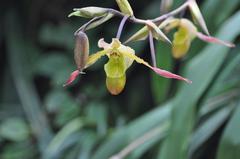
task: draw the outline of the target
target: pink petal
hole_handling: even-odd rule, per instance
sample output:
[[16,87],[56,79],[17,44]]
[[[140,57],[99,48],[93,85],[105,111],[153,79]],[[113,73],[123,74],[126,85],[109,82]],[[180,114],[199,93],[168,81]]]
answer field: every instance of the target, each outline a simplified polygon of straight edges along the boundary
[[236,46],[232,43],[223,41],[219,39],[209,36],[203,34],[199,32],[198,31],[197,36],[198,38],[204,41],[208,42],[215,43],[227,46],[228,47],[234,47]]
[[63,86],[65,87],[66,86],[72,83],[77,77],[80,73],[80,71],[78,70],[74,70],[76,71],[72,72],[69,78]]
[[152,70],[159,75],[166,78],[171,78],[175,79],[182,80],[190,84],[192,83],[192,81],[182,77],[178,75],[172,73],[168,71],[160,69],[161,68],[152,67]]

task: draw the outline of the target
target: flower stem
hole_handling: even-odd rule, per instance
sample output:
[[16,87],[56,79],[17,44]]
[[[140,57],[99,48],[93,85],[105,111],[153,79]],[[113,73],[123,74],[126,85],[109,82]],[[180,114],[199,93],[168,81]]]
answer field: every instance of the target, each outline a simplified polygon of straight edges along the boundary
[[126,21],[127,20],[129,16],[127,15],[125,15],[121,21],[120,25],[119,26],[116,38],[119,39],[120,39],[121,34]]
[[152,32],[150,30],[149,33],[149,40],[151,55],[152,59],[152,63],[155,68],[156,66],[156,56],[154,44]]

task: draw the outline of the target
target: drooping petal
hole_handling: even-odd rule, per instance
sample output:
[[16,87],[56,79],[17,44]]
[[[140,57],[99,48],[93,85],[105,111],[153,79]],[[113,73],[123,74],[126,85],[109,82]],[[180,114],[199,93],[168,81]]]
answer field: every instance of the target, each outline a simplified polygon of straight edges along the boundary
[[188,83],[192,83],[193,82],[185,78],[178,75],[172,73],[168,71],[155,67],[153,67],[148,63],[142,59],[133,54],[126,52],[121,52],[123,55],[134,60],[138,63],[142,64],[146,66],[152,70],[159,75],[166,78],[171,78],[175,79],[182,80]]
[[228,47],[234,47],[236,46],[232,43],[223,41],[214,37],[205,35],[199,32],[198,31],[197,36],[198,38],[204,41],[208,42],[215,43],[227,46]]
[[72,83],[77,77],[80,73],[80,71],[78,70],[74,70],[76,71],[72,72],[69,78],[63,86],[64,87]]
[[145,61],[134,54],[127,52],[121,52],[121,54],[122,54],[126,57],[136,61],[136,62],[144,65],[150,68],[152,68],[152,66]]
[[182,80],[188,83],[192,83],[192,81],[190,80],[175,74],[165,70],[159,68],[153,67],[152,66],[152,70],[159,75],[166,78],[170,78],[175,79]]

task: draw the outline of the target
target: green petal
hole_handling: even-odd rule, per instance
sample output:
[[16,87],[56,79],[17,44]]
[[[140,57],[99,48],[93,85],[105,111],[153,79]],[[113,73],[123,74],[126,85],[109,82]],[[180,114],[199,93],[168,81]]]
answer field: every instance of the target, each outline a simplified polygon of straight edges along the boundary
[[149,20],[147,20],[146,23],[147,26],[151,28],[151,30],[154,36],[157,40],[162,40],[168,42],[170,45],[171,43],[171,42],[168,38],[158,27],[158,26],[151,21]]
[[122,13],[132,16],[133,15],[133,11],[128,1],[129,0],[116,0],[117,3]]
[[103,56],[110,52],[112,50],[109,49],[107,50],[103,50],[89,56],[88,61],[87,59],[87,63],[85,67],[86,68],[92,65],[93,64]]
[[200,26],[204,32],[208,35],[209,35],[209,31],[208,30],[205,22],[201,12],[195,0],[189,0],[189,7],[192,15],[194,19]]

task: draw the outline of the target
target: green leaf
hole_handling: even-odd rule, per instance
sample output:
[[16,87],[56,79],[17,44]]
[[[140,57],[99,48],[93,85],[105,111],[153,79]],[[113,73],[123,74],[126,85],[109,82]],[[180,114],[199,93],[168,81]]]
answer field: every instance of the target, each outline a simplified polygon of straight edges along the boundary
[[99,136],[100,134],[100,136],[105,134],[107,130],[107,110],[105,106],[105,105],[102,104],[98,102],[92,102],[88,104],[86,110],[85,109],[86,113],[86,117],[88,121],[92,123],[96,123],[97,127],[97,132]]
[[60,46],[72,51],[72,48],[74,48],[74,38],[72,33],[73,33],[76,28],[68,23],[62,23],[58,25],[55,25],[51,23],[45,23],[41,28],[39,32],[39,38],[38,36],[40,43],[41,43],[48,46],[51,45],[53,45]]
[[3,148],[1,148],[1,152],[0,157],[2,159],[31,159],[35,158],[39,155],[37,151],[36,152],[37,148],[33,144],[28,141],[24,142],[20,142],[4,144]]
[[[211,82],[214,76],[217,72],[221,65],[224,61],[226,56],[229,49],[223,46],[217,45],[209,45],[193,59],[188,63],[186,67],[185,76],[193,81],[192,85],[182,85],[182,86],[175,99],[173,112],[172,113],[172,123],[169,134],[160,152],[159,158],[164,159],[183,159],[187,158],[187,147],[188,140],[192,131],[195,118],[195,107],[198,101],[208,86]],[[217,37],[224,39],[228,41],[232,41],[240,32],[240,28],[234,27],[240,25],[240,12],[237,12],[234,16],[227,21],[220,30]]]
[[233,106],[231,105],[226,105],[225,108],[224,108],[211,116],[199,126],[192,136],[189,147],[189,156],[191,156],[191,158],[195,151],[199,150],[202,145],[213,135],[228,118],[231,113],[232,109],[233,111]]
[[46,155],[47,157],[51,157],[57,155],[63,143],[68,140],[69,136],[76,132],[80,130],[84,124],[83,120],[80,118],[75,118],[63,127],[54,137],[50,142],[47,148],[46,149]]
[[[5,24],[7,36],[6,34],[6,47],[8,51],[8,61],[13,79],[19,98],[24,109],[25,113],[34,135],[38,142],[37,143],[41,152],[44,152],[45,148],[49,141],[52,136],[52,132],[48,122],[45,114],[41,107],[41,105],[39,97],[32,82],[32,78],[26,75],[26,71],[23,67],[24,62],[22,62],[28,58],[24,57],[24,53],[28,51],[28,46],[32,46],[31,42],[24,37],[23,33],[22,28],[19,21],[18,22],[19,18],[16,13],[11,12],[7,14]],[[26,65],[30,68],[32,66]],[[14,27],[17,26],[19,27]]]
[[227,125],[225,129],[221,138],[219,148],[217,154],[217,159],[239,159],[240,157],[240,140],[239,136],[240,132],[240,123],[239,125],[240,117],[240,103],[236,106],[236,110],[235,110],[233,115]]
[[29,137],[30,133],[29,128],[27,125],[25,121],[20,118],[10,118],[3,121],[0,126],[0,136],[6,139],[13,141],[21,141],[25,140]]
[[124,146],[153,128],[162,124],[166,121],[168,121],[171,109],[172,102],[169,102],[149,112],[135,120],[130,123],[126,126],[116,130],[104,141],[96,151],[93,155],[92,159],[107,158],[109,157],[118,151],[120,151]]

